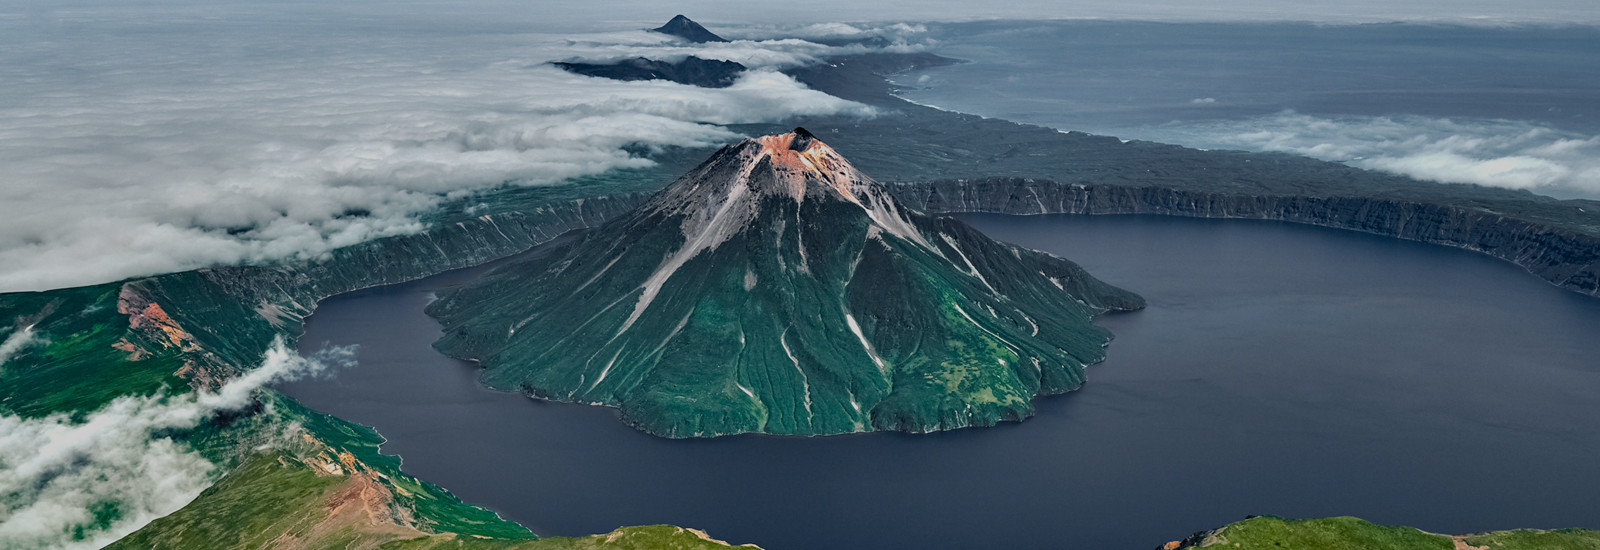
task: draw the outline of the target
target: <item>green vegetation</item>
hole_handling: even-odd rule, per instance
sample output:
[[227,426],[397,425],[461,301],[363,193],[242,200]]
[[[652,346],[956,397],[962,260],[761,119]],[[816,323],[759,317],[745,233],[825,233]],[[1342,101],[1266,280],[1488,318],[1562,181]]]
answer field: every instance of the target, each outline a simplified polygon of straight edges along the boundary
[[1276,550],[1285,549],[1316,550],[1600,550],[1600,531],[1570,529],[1560,530],[1518,530],[1459,536],[1432,534],[1410,527],[1378,525],[1355,517],[1341,517],[1317,519],[1287,519],[1270,516],[1257,516],[1211,531],[1196,534],[1187,539],[1167,544],[1164,548],[1173,549],[1208,548],[1250,550]]
[[445,531],[426,532],[404,524],[404,508],[392,500],[398,496],[377,483],[378,476],[343,470],[332,474],[316,457],[298,458],[288,452],[276,451],[254,454],[183,509],[155,521],[106,548],[110,550],[159,549],[229,550],[287,547],[307,549],[484,550],[519,549],[531,550],[644,549],[658,550],[724,548],[728,546],[698,532],[670,526],[628,527],[609,534],[574,538],[536,538],[526,531],[491,534]]
[[[400,458],[379,453],[381,438],[374,430],[312,411],[271,390],[259,390],[253,407],[218,414],[191,428],[164,430],[149,437],[169,440],[217,465],[216,474],[227,474],[183,510],[147,525],[113,548],[254,548],[300,545],[305,548],[364,547],[416,538],[432,547],[498,548],[539,540],[530,531],[483,508],[465,504],[444,489],[400,472]],[[218,387],[233,374],[254,368],[272,339],[297,330],[302,311],[291,309],[306,290],[275,286],[276,300],[259,299],[262,288],[236,287],[241,273],[274,273],[246,268],[239,272],[188,272],[126,282],[45,292],[0,294],[0,341],[18,341],[0,367],[0,413],[34,419],[61,413],[79,422],[119,398],[183,393]],[[665,527],[626,530],[601,547],[586,538],[552,540],[548,548],[701,547],[694,533]],[[84,540],[122,520],[126,512],[117,501],[96,501],[89,522],[76,527],[76,537]],[[274,302],[289,305],[279,309],[257,307]]]
[[1454,547],[1449,537],[1426,533],[1413,528],[1376,525],[1357,518],[1350,517],[1304,520],[1290,520],[1268,516],[1259,516],[1232,524],[1207,534],[1197,544],[1182,546],[1186,548],[1200,548],[1279,549],[1284,548],[1338,550],[1419,550],[1429,549],[1450,550]]
[[[258,454],[245,461],[183,509],[152,523],[111,545],[107,549],[192,548],[265,548],[287,536],[303,537],[327,518],[324,502],[328,495],[347,481],[343,476],[319,475],[308,466],[280,452]],[[351,525],[328,537],[331,544],[335,539],[345,544],[357,536],[355,526]]]
[[670,437],[699,437],[751,432],[800,435],[837,434],[875,429],[919,432],[987,425],[1031,416],[1034,396],[1071,391],[1083,383],[1083,366],[1101,360],[1110,335],[1090,322],[1100,310],[1142,308],[1142,298],[1097,281],[1069,261],[993,241],[958,221],[910,212],[816,138],[799,132],[730,145],[641,207],[571,241],[547,245],[443,296],[428,309],[446,325],[438,349],[485,364],[487,386],[555,400],[617,406],[629,422],[650,433]]
[[[175,374],[185,363],[176,349],[143,340],[130,329],[128,316],[118,313],[118,283],[40,293],[20,293],[0,295],[0,341],[26,329],[32,332],[31,343],[23,346],[0,366],[0,412],[35,418],[57,413],[81,414],[101,407],[119,397],[153,394],[164,389],[186,390],[186,382]],[[136,344],[146,350],[136,354],[113,346]]]
[[[666,525],[622,527],[610,533],[583,537],[551,537],[528,541],[516,541],[497,539],[477,539],[448,536],[421,538],[391,543],[382,546],[382,550],[448,550],[452,549],[471,550],[705,550],[730,548],[730,544],[713,539],[701,531]],[[743,545],[742,548],[758,548],[753,545]]]
[[415,526],[424,531],[435,533],[455,533],[471,536],[525,538],[532,535],[524,526],[503,519],[485,508],[466,504],[441,487],[405,474],[400,470],[401,458],[379,453],[382,437],[373,429],[310,410],[281,395],[274,393],[269,396],[276,410],[299,425],[311,439],[321,443],[333,457],[347,452],[356,468],[369,472],[379,484],[393,493],[392,497],[397,506],[408,511]]
[[1460,538],[1469,546],[1494,550],[1593,550],[1600,549],[1600,531],[1575,529],[1540,530],[1519,529],[1464,536]]

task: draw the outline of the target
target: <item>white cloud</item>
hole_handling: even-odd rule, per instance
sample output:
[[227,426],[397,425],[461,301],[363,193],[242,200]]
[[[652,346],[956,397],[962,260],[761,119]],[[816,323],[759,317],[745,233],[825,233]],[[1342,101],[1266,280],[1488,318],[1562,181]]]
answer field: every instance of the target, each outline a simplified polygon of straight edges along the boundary
[[[98,548],[184,506],[213,482],[213,465],[196,452],[162,434],[167,430],[191,429],[218,412],[241,409],[251,402],[253,392],[268,384],[318,373],[329,366],[353,362],[353,348],[333,348],[311,359],[302,358],[278,341],[270,348],[259,367],[226,384],[216,392],[194,392],[175,396],[121,397],[78,422],[63,414],[33,420],[0,414],[0,534],[0,547],[17,550]],[[115,509],[117,513],[107,527],[98,525],[94,511]]]
[[[538,47],[559,60],[605,61],[641,57],[676,62],[688,56],[737,62],[752,68],[780,69],[813,64],[831,56],[865,53],[871,51],[914,52],[927,50],[934,42],[924,36],[928,30],[925,26],[901,24],[876,26],[828,23],[804,25],[750,25],[722,26],[715,30],[731,42],[691,43],[663,34],[637,29],[588,34],[578,37],[551,35]],[[854,44],[831,46],[811,40],[859,40],[878,36],[888,41],[885,46]]]
[[1178,123],[1119,131],[1117,135],[1206,148],[1288,152],[1411,176],[1422,180],[1524,189],[1560,195],[1600,198],[1600,136],[1588,136],[1524,121],[1395,116],[1385,117],[1355,116],[1323,117],[1286,111],[1274,115],[1240,120]]
[[15,354],[25,348],[38,343],[39,339],[35,336],[32,324],[18,328],[0,343],[0,376],[4,375],[3,367]]
[[903,23],[881,24],[830,22],[803,24],[775,20],[748,24],[736,24],[730,28],[725,27],[718,32],[725,37],[735,39],[742,38],[758,40],[785,37],[813,40],[860,40],[877,37],[894,44],[912,45],[925,43],[927,27],[921,24]]
[[[705,146],[738,138],[718,125],[834,113],[871,114],[868,107],[821,94],[771,70],[752,71],[728,89],[705,89],[665,82],[619,82],[569,74],[544,62],[579,55],[686,55],[694,52],[770,68],[808,62],[835,49],[795,39],[700,46],[670,43],[664,35],[636,31],[590,35],[519,32],[485,19],[459,21],[439,12],[432,27],[412,19],[389,21],[352,8],[298,6],[327,18],[256,13],[253,3],[141,10],[114,6],[38,10],[0,19],[0,246],[0,291],[38,290],[82,285],[219,264],[314,257],[341,246],[421,229],[416,217],[448,196],[499,184],[550,185],[577,176],[650,164],[623,151],[625,144]],[[396,11],[441,9],[407,5]]]

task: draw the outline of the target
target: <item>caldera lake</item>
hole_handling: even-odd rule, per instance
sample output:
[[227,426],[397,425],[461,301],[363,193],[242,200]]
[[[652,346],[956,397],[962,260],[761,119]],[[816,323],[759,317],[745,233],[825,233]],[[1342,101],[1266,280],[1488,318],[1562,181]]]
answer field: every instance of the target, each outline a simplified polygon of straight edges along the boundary
[[299,343],[304,354],[332,345],[358,345],[359,364],[326,377],[281,384],[278,389],[315,409],[375,428],[387,438],[383,451],[403,457],[405,470],[546,535],[601,534],[622,525],[669,524],[705,529],[715,538],[776,550],[882,548],[1066,548],[1142,550],[1255,514],[1307,517],[1347,515],[1450,534],[1509,528],[1600,527],[1600,332],[1600,300],[1558,289],[1507,263],[1467,251],[1351,232],[1277,222],[1137,216],[961,216],[992,237],[1072,258],[1098,277],[1146,296],[1148,309],[1099,318],[1117,337],[1080,391],[1037,399],[1037,416],[1025,422],[923,435],[879,433],[813,438],[741,436],[669,441],[629,429],[611,409],[545,402],[482,388],[475,365],[442,356],[429,347],[441,330],[422,310],[436,290],[471,279],[481,267],[338,296],[322,301]]

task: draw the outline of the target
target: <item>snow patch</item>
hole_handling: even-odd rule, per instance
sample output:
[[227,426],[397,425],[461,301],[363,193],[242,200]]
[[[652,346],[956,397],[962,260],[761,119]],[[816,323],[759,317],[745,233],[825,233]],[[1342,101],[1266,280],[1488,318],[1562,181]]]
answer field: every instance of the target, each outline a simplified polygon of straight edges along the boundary
[[807,413],[808,423],[813,416],[812,409],[812,399],[807,376],[800,363],[786,342],[786,336],[789,329],[787,327],[780,336],[780,345],[800,375],[803,389],[803,405]]
[[698,230],[686,234],[686,244],[666,259],[647,280],[637,304],[619,332],[628,330],[649,306],[667,280],[688,261],[703,251],[713,249],[743,228],[743,221],[737,210],[748,191],[748,185],[736,184],[730,186],[725,198],[718,207],[717,211],[708,221],[699,225]]
[[865,337],[854,317],[849,312],[845,312],[845,317],[848,327],[858,339],[871,359],[881,372],[885,370],[885,364],[882,360],[876,353],[871,345]]
[[966,266],[969,274],[976,278],[981,282],[993,293],[997,295],[1001,294],[981,275],[981,274],[975,266],[961,250],[957,242],[950,236],[944,233],[940,233],[940,237],[951,247]]
[[955,309],[959,313],[976,327],[993,337],[1007,347],[1020,354],[1020,348],[1014,345],[1004,338],[991,331],[979,323],[966,312],[959,305],[951,304]]

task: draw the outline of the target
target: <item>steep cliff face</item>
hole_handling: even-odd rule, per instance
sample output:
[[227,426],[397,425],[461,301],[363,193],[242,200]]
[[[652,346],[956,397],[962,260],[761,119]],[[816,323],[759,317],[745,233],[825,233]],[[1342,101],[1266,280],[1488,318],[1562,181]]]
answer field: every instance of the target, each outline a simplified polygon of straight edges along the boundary
[[881,429],[921,432],[1016,420],[1032,415],[1032,397],[1074,390],[1083,383],[1083,365],[1101,360],[1109,335],[1089,322],[1098,311],[1141,307],[1142,299],[1096,280],[1066,260],[990,240],[955,219],[930,217],[905,208],[831,148],[803,130],[731,144],[635,210],[573,242],[500,267],[435,301],[428,311],[446,325],[438,349],[483,363],[485,384],[556,400],[617,406],[631,423],[659,436],[690,437],[749,432],[814,435]]
[[1017,214],[1065,213],[1070,214],[1152,214],[1220,218],[1270,219],[1345,229],[1474,250],[1517,264],[1533,274],[1560,287],[1600,297],[1600,237],[1504,215],[1487,208],[1474,208],[1392,198],[1220,193],[1159,187],[1065,184],[1044,180],[1003,178],[895,185],[894,192],[904,203],[929,212],[975,212]]

